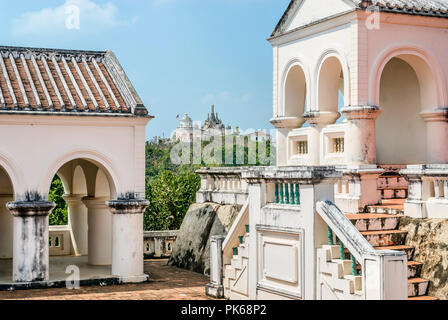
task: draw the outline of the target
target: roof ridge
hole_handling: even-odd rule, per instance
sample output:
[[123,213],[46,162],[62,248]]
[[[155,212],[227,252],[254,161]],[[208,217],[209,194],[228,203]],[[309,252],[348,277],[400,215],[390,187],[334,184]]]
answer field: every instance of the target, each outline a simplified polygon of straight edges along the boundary
[[66,54],[77,55],[81,54],[96,55],[106,55],[107,51],[107,50],[102,51],[92,50],[78,50],[66,49],[48,48],[32,47],[10,46],[0,46],[0,51],[18,51],[25,52],[27,51],[43,53],[48,53],[53,52],[61,54]]
[[[340,0],[342,1],[349,2],[354,5],[354,7],[361,10],[365,10],[369,7],[378,7],[380,11],[394,13],[443,18],[448,18],[448,0],[368,0]],[[291,0],[287,8],[280,19],[271,35],[271,38],[282,35],[285,31],[284,29],[290,15],[297,7],[298,4],[306,0]]]

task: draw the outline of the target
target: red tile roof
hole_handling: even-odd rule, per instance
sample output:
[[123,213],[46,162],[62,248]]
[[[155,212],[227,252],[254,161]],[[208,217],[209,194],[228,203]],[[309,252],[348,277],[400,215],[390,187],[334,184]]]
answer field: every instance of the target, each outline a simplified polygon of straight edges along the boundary
[[79,114],[107,114],[147,116],[148,113],[140,98],[120,65],[114,54],[110,51],[99,52],[95,51],[82,51],[10,47],[0,47],[0,112],[51,112]]

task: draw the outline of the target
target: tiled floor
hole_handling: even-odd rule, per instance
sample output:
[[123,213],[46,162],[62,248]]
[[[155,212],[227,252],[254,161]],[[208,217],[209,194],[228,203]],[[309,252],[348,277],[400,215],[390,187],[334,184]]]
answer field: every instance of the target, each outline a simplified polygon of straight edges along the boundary
[[31,290],[21,290],[10,292],[0,292],[0,300],[7,299],[33,299],[56,300],[204,300],[209,299],[205,294],[205,285],[209,282],[209,278],[200,274],[173,267],[167,266],[167,260],[145,260],[145,272],[150,275],[150,282],[139,284],[100,287],[102,286],[82,287],[78,290],[59,289]]

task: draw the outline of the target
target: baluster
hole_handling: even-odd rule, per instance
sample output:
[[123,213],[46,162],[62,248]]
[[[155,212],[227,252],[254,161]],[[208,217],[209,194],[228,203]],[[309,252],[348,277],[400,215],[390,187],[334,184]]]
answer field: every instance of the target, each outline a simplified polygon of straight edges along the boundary
[[290,184],[290,199],[289,204],[293,204],[295,203],[294,198],[294,184]]
[[279,202],[279,185],[277,182],[275,185],[275,203],[278,204]]
[[284,200],[283,187],[283,183],[280,183],[280,203],[283,204],[284,204]]
[[333,233],[333,232],[331,228],[329,226],[328,229],[328,244],[332,246],[333,244],[334,246]]
[[345,260],[345,249],[343,244],[341,240],[339,238],[340,254],[340,258],[341,260]]
[[289,188],[288,190],[289,184],[287,183],[285,183],[285,204],[289,204]]
[[435,198],[439,198],[440,196],[439,184],[439,180],[434,180],[434,192]]
[[300,197],[299,184],[296,184],[295,191],[295,203],[296,205],[300,205]]
[[447,201],[448,199],[448,180],[444,180],[443,183],[444,193],[444,197]]
[[352,272],[354,276],[358,276],[359,274],[358,275],[357,265],[355,257],[351,254],[352,268]]

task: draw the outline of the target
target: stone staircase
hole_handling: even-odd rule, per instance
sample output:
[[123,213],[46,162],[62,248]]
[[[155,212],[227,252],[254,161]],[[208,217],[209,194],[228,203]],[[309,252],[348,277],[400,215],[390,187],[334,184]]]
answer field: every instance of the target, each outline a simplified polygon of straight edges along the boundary
[[391,250],[406,251],[408,258],[408,292],[409,300],[438,300],[427,295],[429,285],[429,281],[421,278],[421,273],[423,264],[419,262],[413,261],[414,248],[406,245],[405,243],[407,232],[398,229],[399,223],[402,216],[404,199],[387,199],[379,206],[367,207],[367,213],[351,214],[346,214],[347,217],[374,248],[380,250]]
[[224,266],[224,294],[225,298],[233,300],[248,300],[248,294],[247,290],[248,286],[248,272],[249,246],[248,242],[249,236],[249,225],[246,225],[246,234],[239,237],[239,245],[240,246],[233,248],[233,257],[230,264]]

